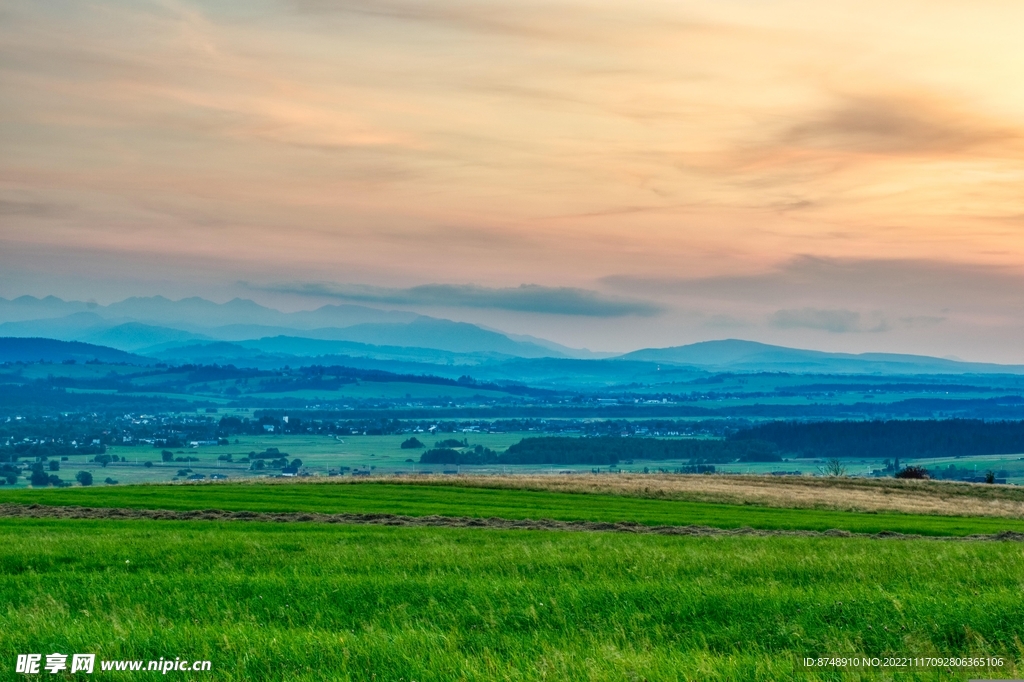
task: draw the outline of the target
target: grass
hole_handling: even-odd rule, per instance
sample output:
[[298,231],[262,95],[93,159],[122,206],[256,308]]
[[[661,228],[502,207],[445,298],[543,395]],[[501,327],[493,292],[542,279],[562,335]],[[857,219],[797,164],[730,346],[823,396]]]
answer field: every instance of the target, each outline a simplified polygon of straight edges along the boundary
[[793,509],[640,498],[600,494],[585,494],[440,485],[408,485],[369,482],[344,484],[317,483],[118,486],[85,488],[0,490],[0,502],[174,510],[207,509],[268,512],[287,511],[389,513],[417,516],[431,515],[599,521],[633,521],[651,525],[705,525],[723,528],[751,527],[761,529],[846,530],[859,533],[898,532],[937,536],[958,536],[1011,530],[1024,533],[1024,520],[982,517],[919,515],[893,513],[859,513],[814,509]]
[[[830,654],[1001,655],[1008,660],[999,677],[1021,672],[1023,624],[1021,549],[1017,544],[788,538],[673,538],[597,533],[513,532],[342,526],[5,519],[0,530],[0,660],[11,666],[17,653],[90,652],[102,659],[211,659],[213,673],[175,673],[176,679],[263,680],[729,680],[846,679],[833,672],[794,677],[796,657]],[[886,679],[940,680],[937,670],[909,670]],[[940,679],[969,679],[979,674],[954,671]],[[108,673],[107,679],[135,679],[139,675]]]

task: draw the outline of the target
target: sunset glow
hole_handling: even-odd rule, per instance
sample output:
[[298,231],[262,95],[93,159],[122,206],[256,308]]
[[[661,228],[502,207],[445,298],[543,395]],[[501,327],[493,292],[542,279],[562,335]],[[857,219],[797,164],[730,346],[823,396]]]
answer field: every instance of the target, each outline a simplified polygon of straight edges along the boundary
[[918,352],[1000,362],[1024,362],[1018,339],[1024,324],[1024,75],[1024,4],[1004,2],[725,2],[313,0],[227,4],[171,1],[4,3],[0,13],[0,297],[56,295],[109,302],[130,295],[245,297],[293,309],[344,301],[425,312],[602,351],[734,337],[834,350]]

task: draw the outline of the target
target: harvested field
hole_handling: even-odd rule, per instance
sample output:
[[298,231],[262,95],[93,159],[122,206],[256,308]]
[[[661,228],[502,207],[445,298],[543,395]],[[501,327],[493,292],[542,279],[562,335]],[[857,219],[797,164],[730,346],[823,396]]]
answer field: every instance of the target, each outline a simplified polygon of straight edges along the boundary
[[530,475],[437,477],[408,481],[425,485],[438,484],[459,486],[607,494],[646,498],[732,504],[744,504],[782,508],[798,508],[869,512],[893,512],[913,514],[998,517],[1024,519],[1024,488],[1016,486],[937,481],[830,477],[731,475],[616,474],[612,475]]
[[602,493],[592,489],[577,492],[527,489],[498,485],[508,479],[462,479],[476,485],[459,485],[459,479],[434,479],[431,484],[409,484],[401,480],[377,478],[366,482],[341,484],[327,482],[296,484],[227,483],[188,485],[152,485],[0,490],[0,503],[61,507],[163,510],[190,512],[213,509],[235,512],[337,514],[389,514],[417,517],[441,516],[449,518],[550,519],[566,522],[639,523],[648,526],[707,526],[726,529],[750,527],[767,530],[805,530],[822,532],[835,529],[870,535],[884,531],[933,536],[962,536],[1024,531],[1024,520],[993,516],[941,515],[798,508],[750,504],[729,504],[662,497]]
[[433,515],[416,517],[392,514],[333,514],[289,512],[270,513],[208,509],[186,511],[64,506],[0,504],[0,518],[78,519],[196,521],[238,521],[284,523],[315,523],[422,527],[475,528],[501,530],[600,532],[707,537],[713,536],[790,537],[836,537],[882,539],[961,541],[999,541],[1024,542],[1024,533],[1005,531],[993,534],[977,534],[965,536],[926,536],[887,531],[872,534],[858,533],[835,529],[825,531],[740,528],[727,529],[704,526],[650,526],[635,522],[614,522],[562,521],[550,519],[519,519],[455,517]]

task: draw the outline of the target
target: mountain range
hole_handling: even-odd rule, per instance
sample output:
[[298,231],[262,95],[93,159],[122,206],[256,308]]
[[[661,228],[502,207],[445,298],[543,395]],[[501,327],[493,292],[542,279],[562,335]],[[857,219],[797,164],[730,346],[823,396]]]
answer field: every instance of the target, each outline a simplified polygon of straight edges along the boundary
[[[410,312],[390,311],[355,305],[326,305],[311,311],[283,312],[241,298],[219,304],[196,297],[173,301],[163,297],[132,298],[105,306],[89,303],[64,301],[55,297],[38,298],[24,296],[11,300],[0,298],[0,337],[41,337],[98,344],[141,354],[158,353],[180,345],[219,341],[237,342],[279,336],[386,346],[428,348],[451,353],[481,353],[512,357],[593,357],[589,351],[564,347],[549,341],[518,338],[470,324],[418,315]],[[318,355],[329,351],[326,346],[320,346]]]
[[[283,312],[241,298],[219,304],[198,297],[173,301],[164,297],[132,298],[108,305],[24,296],[11,300],[0,298],[0,338],[0,362],[36,359],[63,360],[91,357],[112,362],[233,364],[237,366],[280,367],[285,365],[332,364],[456,376],[468,372],[477,378],[559,384],[640,382],[682,380],[707,372],[776,372],[814,374],[866,374],[891,375],[987,373],[1024,374],[1024,366],[972,363],[927,356],[879,353],[849,354],[789,348],[736,339],[717,340],[667,348],[649,348],[611,357],[537,338],[504,333],[467,323],[355,305],[327,305],[311,311]],[[77,344],[60,346],[46,339]]]

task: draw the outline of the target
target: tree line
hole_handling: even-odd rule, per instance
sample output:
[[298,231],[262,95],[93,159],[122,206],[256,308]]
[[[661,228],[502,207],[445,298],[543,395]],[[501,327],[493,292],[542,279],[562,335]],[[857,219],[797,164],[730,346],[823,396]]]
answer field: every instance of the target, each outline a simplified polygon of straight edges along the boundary
[[479,445],[457,449],[451,447],[435,448],[422,453],[420,462],[427,464],[488,464],[511,465],[519,464],[562,465],[578,464],[598,466],[613,466],[624,460],[654,460],[685,459],[695,463],[717,463],[734,461],[757,462],[781,461],[781,456],[772,444],[754,440],[735,441],[704,439],[669,439],[608,437],[586,438],[556,437],[535,437],[523,439],[501,453]]
[[969,419],[948,419],[944,420],[903,420],[798,422],[788,421],[769,422],[737,432],[728,438],[729,442],[759,441],[772,443],[780,452],[792,457],[838,458],[856,457],[891,458],[912,458],[1024,453],[1024,421],[988,421]]

